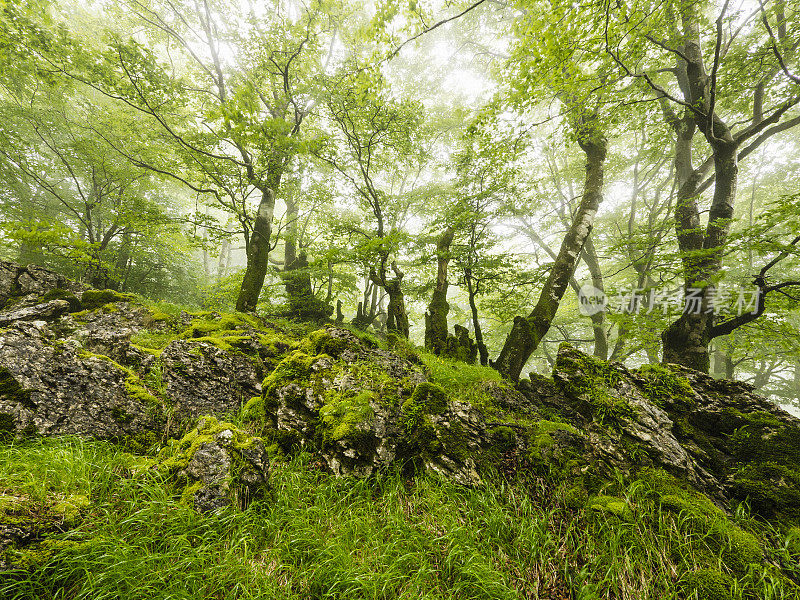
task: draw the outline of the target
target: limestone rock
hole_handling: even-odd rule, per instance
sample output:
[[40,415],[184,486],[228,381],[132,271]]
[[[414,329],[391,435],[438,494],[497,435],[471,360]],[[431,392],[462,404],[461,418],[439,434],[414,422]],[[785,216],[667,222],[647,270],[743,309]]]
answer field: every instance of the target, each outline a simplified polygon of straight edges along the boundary
[[161,467],[171,474],[183,488],[182,498],[201,512],[212,511],[232,504],[242,508],[265,491],[268,483],[269,459],[261,438],[249,436],[231,424],[217,421],[214,417],[204,416],[199,419],[195,428],[165,451]]
[[167,397],[174,403],[175,413],[178,419],[196,418],[204,414],[225,414],[239,409],[248,399],[261,393],[261,385],[252,360],[242,354],[226,352],[210,343],[185,340],[174,340],[161,353],[162,374]]

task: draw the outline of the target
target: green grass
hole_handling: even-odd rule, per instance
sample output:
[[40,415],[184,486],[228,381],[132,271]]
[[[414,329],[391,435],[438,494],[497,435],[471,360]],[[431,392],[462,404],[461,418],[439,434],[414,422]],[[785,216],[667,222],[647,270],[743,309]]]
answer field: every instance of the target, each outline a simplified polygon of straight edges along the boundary
[[[680,579],[686,573],[708,566],[708,555],[697,550],[703,534],[686,532],[679,515],[656,510],[634,487],[623,496],[634,516],[623,521],[608,513],[565,508],[560,491],[540,482],[532,486],[495,481],[476,489],[464,488],[427,476],[411,481],[391,472],[370,480],[339,480],[314,468],[309,454],[272,466],[270,495],[241,513],[231,509],[202,517],[180,503],[156,470],[132,469],[133,459],[107,444],[68,439],[0,447],[0,478],[4,490],[45,500],[52,495],[85,494],[93,501],[77,528],[54,536],[61,544],[32,571],[0,575],[0,597],[11,599],[271,598],[304,599],[429,599],[608,598],[637,600],[681,598]],[[794,598],[787,584],[763,569],[740,578],[732,595],[736,600]],[[772,559],[797,566],[798,557],[775,531]]]
[[439,385],[452,396],[458,396],[473,388],[478,384],[485,381],[502,382],[502,378],[496,370],[490,367],[477,365],[471,365],[458,360],[441,357],[428,352],[421,351],[419,354],[425,366],[429,369],[431,381]]

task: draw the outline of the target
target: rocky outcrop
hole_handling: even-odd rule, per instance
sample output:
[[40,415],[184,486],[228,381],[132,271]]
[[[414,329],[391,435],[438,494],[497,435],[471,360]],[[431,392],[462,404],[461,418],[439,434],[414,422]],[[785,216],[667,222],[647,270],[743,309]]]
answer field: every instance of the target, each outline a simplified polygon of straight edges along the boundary
[[11,308],[22,308],[41,303],[43,296],[49,293],[53,294],[53,290],[58,290],[62,293],[55,292],[55,296],[72,296],[84,292],[85,286],[44,268],[33,265],[23,266],[0,260],[0,310],[7,310]]
[[[459,365],[429,369],[406,340],[389,339],[391,350],[335,325],[296,338],[249,315],[223,315],[213,312],[166,314],[110,290],[83,290],[54,274],[2,264],[0,327],[0,436],[66,434],[155,442],[183,433],[202,415],[239,415],[251,432],[262,437],[271,452],[313,451],[336,475],[365,477],[388,467],[435,472],[465,485],[478,484],[485,469],[559,479],[579,487],[656,468],[687,482],[720,505],[745,498],[757,512],[769,518],[800,521],[800,421],[754,393],[745,383],[720,381],[675,365],[648,365],[637,370],[602,361],[567,346],[560,348],[552,378],[533,375],[515,388],[494,376],[461,385]],[[187,486],[205,490],[192,501],[206,511],[230,496],[222,484],[236,461],[263,460],[232,454],[224,439],[195,430],[194,439],[211,435],[203,447],[183,448],[181,474]]]
[[253,360],[244,354],[225,351],[211,343],[179,339],[168,344],[161,353],[160,358],[165,394],[173,404],[175,417],[179,419],[193,418],[200,414],[228,414],[236,411],[252,397],[261,393],[261,384]]

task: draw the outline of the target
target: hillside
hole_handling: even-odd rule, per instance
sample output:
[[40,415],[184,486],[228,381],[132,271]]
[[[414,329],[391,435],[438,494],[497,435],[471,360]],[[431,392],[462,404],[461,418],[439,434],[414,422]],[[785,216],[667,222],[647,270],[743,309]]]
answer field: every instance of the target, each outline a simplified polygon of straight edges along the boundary
[[249,314],[190,313],[165,304],[152,305],[125,294],[85,288],[47,270],[2,263],[0,284],[0,589],[3,598],[575,598],[697,598],[701,599],[800,598],[800,422],[738,382],[719,380],[674,364],[629,370],[562,345],[552,378],[533,376],[512,387],[493,370],[437,357],[391,335],[388,340],[341,326],[266,321]]

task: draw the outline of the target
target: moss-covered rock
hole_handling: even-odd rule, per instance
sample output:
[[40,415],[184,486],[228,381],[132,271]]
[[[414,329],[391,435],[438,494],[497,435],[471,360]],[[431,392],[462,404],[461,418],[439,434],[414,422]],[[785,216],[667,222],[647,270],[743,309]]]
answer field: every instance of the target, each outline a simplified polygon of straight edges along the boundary
[[95,310],[106,305],[121,302],[132,302],[136,301],[136,297],[132,294],[126,293],[121,293],[110,289],[100,290],[91,289],[83,292],[80,298],[80,302],[84,309],[89,310]]
[[688,573],[682,578],[682,587],[687,594],[696,593],[697,600],[734,600],[734,596],[732,590],[734,583],[732,578],[716,569],[700,569],[695,571]]
[[172,476],[178,487],[182,500],[202,512],[218,509],[231,504],[242,508],[265,491],[268,480],[268,456],[261,438],[249,436],[230,423],[221,422],[213,417],[206,416],[199,419],[196,426],[180,440],[174,441],[161,454],[160,468]]

